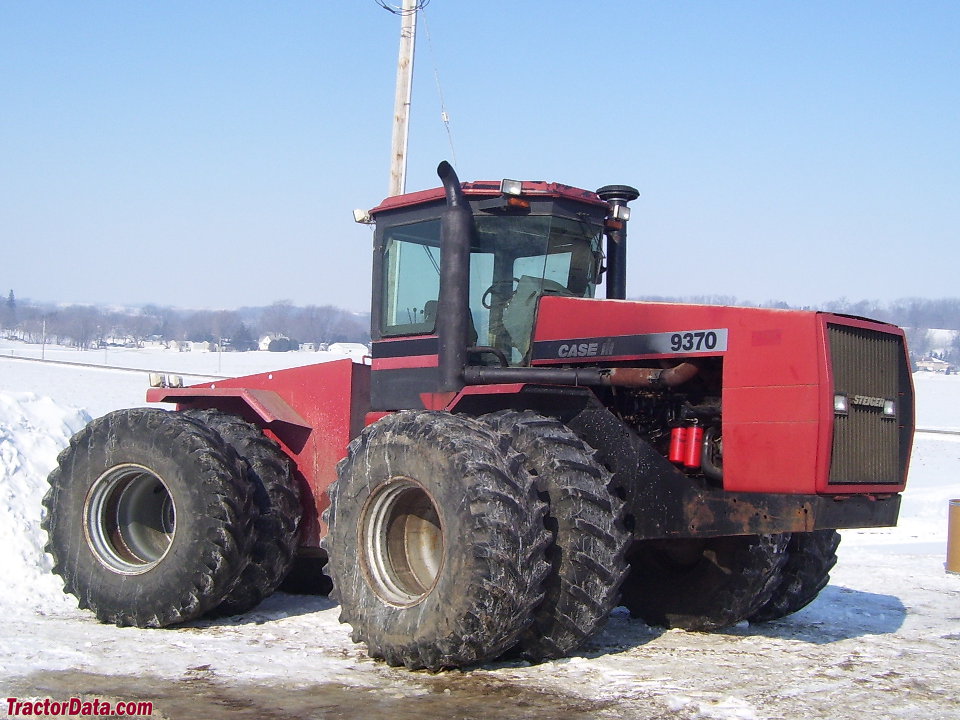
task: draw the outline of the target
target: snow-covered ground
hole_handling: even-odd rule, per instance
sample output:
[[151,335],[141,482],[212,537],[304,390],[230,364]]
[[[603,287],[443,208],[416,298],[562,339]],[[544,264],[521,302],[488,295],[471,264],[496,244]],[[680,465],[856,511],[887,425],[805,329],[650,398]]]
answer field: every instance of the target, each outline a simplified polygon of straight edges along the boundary
[[[277,594],[247,615],[160,631],[102,626],[74,605],[50,570],[39,525],[46,476],[71,434],[92,418],[113,409],[144,404],[144,373],[37,363],[16,358],[40,355],[40,347],[0,343],[0,574],[5,587],[0,602],[0,716],[9,710],[3,698],[152,700],[155,717],[364,718],[374,716],[468,718],[480,717],[717,718],[960,718],[960,576],[945,573],[948,499],[960,496],[960,436],[918,433],[899,528],[846,532],[831,584],[811,606],[782,621],[707,634],[654,630],[616,610],[605,630],[575,657],[534,666],[519,662],[500,662],[469,671],[434,675],[391,668],[368,659],[337,620],[338,610],[328,599]],[[321,353],[178,353],[113,349],[86,353],[47,347],[46,358],[192,374],[190,378],[249,373],[332,358]],[[960,430],[960,376],[915,375],[919,427]]]

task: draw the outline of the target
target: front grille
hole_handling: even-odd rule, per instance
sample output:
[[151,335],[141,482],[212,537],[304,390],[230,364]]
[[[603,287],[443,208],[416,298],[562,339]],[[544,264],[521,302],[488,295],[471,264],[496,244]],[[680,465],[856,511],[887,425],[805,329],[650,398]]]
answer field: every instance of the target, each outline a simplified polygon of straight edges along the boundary
[[[846,394],[850,401],[848,414],[835,416],[830,484],[885,484],[898,485],[903,482],[913,425],[913,403],[912,388],[902,338],[897,335],[851,326],[827,324],[835,392]],[[881,407],[877,406],[876,400],[895,400],[897,404],[897,419],[885,418]]]

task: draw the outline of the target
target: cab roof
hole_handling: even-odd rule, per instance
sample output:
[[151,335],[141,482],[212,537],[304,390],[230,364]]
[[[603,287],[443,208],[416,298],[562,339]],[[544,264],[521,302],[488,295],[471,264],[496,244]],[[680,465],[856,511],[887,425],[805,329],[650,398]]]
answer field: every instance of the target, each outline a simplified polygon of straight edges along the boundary
[[[608,204],[600,199],[595,192],[585,190],[562,184],[539,181],[523,181],[520,197],[565,199],[587,204],[606,209]],[[445,193],[442,187],[429,189],[386,198],[377,206],[368,212],[374,216],[379,213],[422,205],[445,200]],[[464,194],[469,199],[478,199],[501,196],[501,181],[474,181],[460,184]]]

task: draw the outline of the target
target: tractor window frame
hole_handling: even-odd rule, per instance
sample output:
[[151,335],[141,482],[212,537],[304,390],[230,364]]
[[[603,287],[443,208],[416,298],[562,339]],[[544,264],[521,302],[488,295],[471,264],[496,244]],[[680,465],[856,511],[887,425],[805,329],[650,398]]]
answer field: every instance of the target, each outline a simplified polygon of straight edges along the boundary
[[435,333],[437,305],[439,299],[441,219],[433,218],[388,227],[384,233],[380,249],[381,269],[379,328],[381,337],[391,337],[434,334]]

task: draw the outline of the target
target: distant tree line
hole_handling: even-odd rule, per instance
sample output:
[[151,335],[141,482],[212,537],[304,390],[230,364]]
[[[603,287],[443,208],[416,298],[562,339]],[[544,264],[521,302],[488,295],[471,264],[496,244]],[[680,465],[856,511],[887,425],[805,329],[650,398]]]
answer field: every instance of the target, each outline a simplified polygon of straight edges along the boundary
[[[248,307],[235,310],[187,310],[154,305],[133,309],[113,309],[84,305],[61,306],[18,301],[11,289],[0,309],[0,326],[6,335],[33,342],[46,341],[86,348],[117,340],[139,345],[151,339],[169,341],[221,342],[235,350],[253,349],[264,335],[291,340],[289,346],[296,347],[298,343],[312,343],[316,346],[337,342],[369,342],[369,315],[348,312],[332,305],[299,307],[284,299],[265,307]],[[842,298],[817,307],[799,307],[773,300],[760,304],[741,301],[732,296],[709,295],[678,297],[646,296],[644,300],[791,309],[822,310],[871,318],[893,323],[906,328],[911,354],[917,357],[933,354],[960,365],[960,298],[934,299],[908,298],[886,303],[875,301],[852,301]],[[931,329],[959,331],[946,346],[931,333]]]
[[286,347],[298,347],[300,343],[311,343],[318,347],[335,342],[369,343],[369,318],[330,305],[298,307],[287,301],[278,301],[267,307],[248,307],[235,310],[189,310],[153,305],[132,309],[111,309],[87,305],[69,305],[63,306],[18,301],[11,289],[3,305],[0,321],[4,336],[38,343],[43,342],[88,348],[116,342],[140,347],[148,341],[172,342],[176,341],[211,342],[229,349],[241,351],[256,349],[261,338],[267,335],[287,340]]

